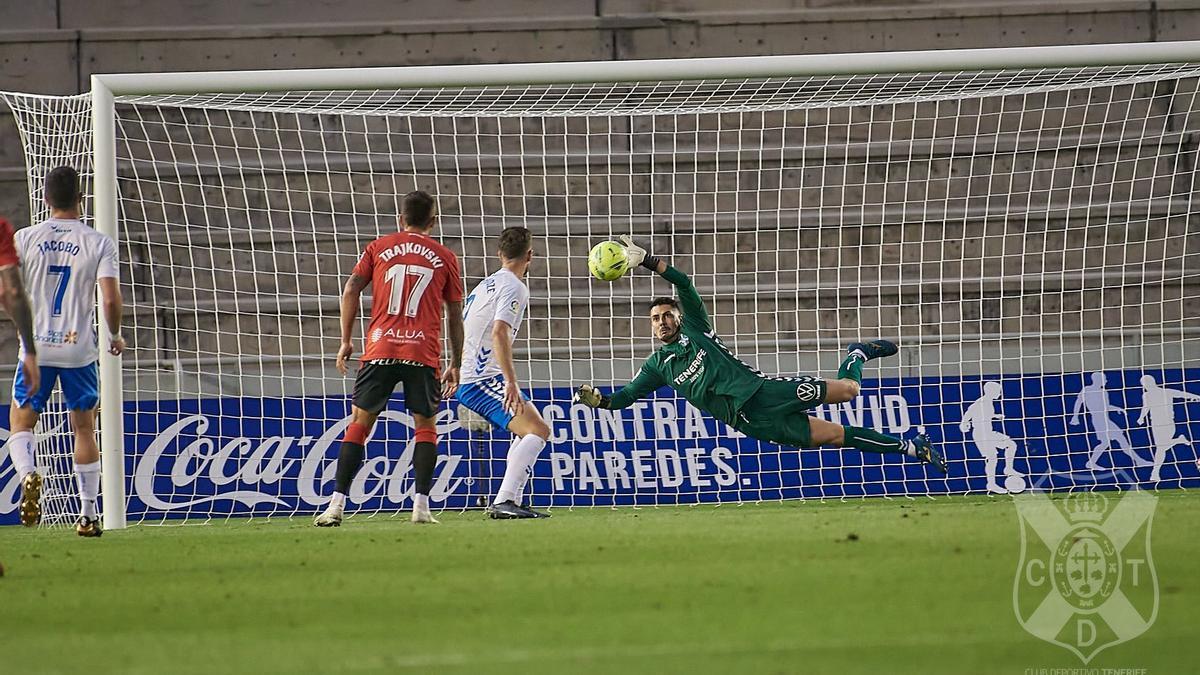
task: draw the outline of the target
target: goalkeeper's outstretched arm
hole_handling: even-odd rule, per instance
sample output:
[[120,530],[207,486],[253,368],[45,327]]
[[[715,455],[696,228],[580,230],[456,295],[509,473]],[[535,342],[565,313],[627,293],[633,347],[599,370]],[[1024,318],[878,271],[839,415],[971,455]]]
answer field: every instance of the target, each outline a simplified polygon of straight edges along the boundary
[[649,253],[643,248],[633,243],[630,235],[623,235],[621,238],[625,245],[631,266],[639,265],[658,274],[675,286],[683,317],[684,323],[692,325],[706,332],[712,329],[711,322],[704,303],[688,275],[669,265],[663,260]]
[[575,391],[574,400],[590,407],[616,410],[625,408],[644,397],[665,384],[659,374],[644,364],[638,375],[628,384],[610,397],[602,394],[596,388],[588,384],[582,385]]

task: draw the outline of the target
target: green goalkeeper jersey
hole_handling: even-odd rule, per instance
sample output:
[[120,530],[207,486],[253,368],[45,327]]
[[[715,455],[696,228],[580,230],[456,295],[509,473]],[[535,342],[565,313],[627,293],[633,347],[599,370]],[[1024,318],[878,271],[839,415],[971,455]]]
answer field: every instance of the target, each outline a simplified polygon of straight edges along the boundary
[[764,376],[735,357],[715,334],[703,302],[688,276],[672,266],[662,275],[676,287],[683,317],[679,337],[675,342],[664,344],[647,359],[632,382],[613,394],[609,403],[609,409],[622,409],[664,385],[668,385],[695,406],[728,424],[734,424],[738,411],[763,386]]

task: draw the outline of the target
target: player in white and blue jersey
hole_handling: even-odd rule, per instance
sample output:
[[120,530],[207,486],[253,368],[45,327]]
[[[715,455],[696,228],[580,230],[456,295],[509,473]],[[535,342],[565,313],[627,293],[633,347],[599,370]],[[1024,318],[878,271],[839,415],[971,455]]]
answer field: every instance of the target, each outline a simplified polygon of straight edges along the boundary
[[534,463],[550,436],[550,429],[535,407],[528,404],[519,387],[513,360],[513,344],[529,302],[529,289],[523,281],[532,259],[531,232],[524,227],[508,227],[500,234],[498,253],[503,267],[475,287],[464,302],[465,345],[461,367],[461,382],[455,397],[460,403],[484,417],[497,427],[511,431],[516,437],[509,449],[505,474],[489,512],[492,518],[503,519],[545,517],[549,515],[521,506],[522,494]]
[[120,332],[122,311],[117,252],[114,240],[81,222],[82,191],[78,173],[71,167],[57,167],[46,176],[45,201],[51,209],[50,219],[16,233],[15,242],[25,284],[34,304],[34,341],[39,358],[40,384],[31,383],[19,367],[14,381],[10,421],[9,452],[24,488],[20,511],[22,522],[29,527],[40,521],[41,480],[35,469],[34,427],[57,383],[61,383],[75,440],[74,461],[82,507],[76,530],[80,536],[94,537],[102,534],[96,508],[100,478],[99,450],[95,438],[95,414],[99,400],[97,371],[98,343],[95,314],[96,285],[100,286],[107,338],[102,342],[111,354],[120,355],[126,346]]

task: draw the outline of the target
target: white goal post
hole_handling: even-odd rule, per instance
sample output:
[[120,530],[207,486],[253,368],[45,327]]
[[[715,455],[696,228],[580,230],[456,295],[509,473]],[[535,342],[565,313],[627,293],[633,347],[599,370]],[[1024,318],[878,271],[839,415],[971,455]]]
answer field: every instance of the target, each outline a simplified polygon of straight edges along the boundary
[[[137,520],[312,513],[327,492],[349,384],[326,372],[336,291],[363,244],[393,224],[396,195],[421,186],[439,198],[446,242],[462,254],[468,290],[493,268],[492,247],[502,224],[529,224],[540,238],[528,330],[518,342],[522,382],[557,429],[532,481],[534,502],[552,506],[732,502],[810,497],[896,496],[1140,485],[1200,486],[1195,446],[1176,439],[1199,438],[1200,330],[1200,193],[1195,174],[1200,131],[1200,41],[1109,45],[613,62],[94,75],[90,97],[6,96],[23,131],[32,190],[54,146],[67,118],[78,121],[80,100],[90,104],[92,217],[154,289],[133,298],[132,374],[105,352],[100,361],[104,523],[109,530],[125,526],[128,504]],[[644,321],[643,301],[670,288],[641,274],[608,286],[587,278],[584,254],[591,244],[630,231],[692,276],[732,351],[769,375],[833,375],[845,342],[882,336],[900,340],[900,358],[868,366],[862,402],[817,409],[820,418],[907,435],[924,428],[946,449],[952,473],[943,479],[910,462],[833,450],[798,452],[743,438],[664,393],[627,415],[592,416],[563,398],[574,384],[622,385],[653,348]],[[354,501],[365,513],[396,511],[407,499],[407,434],[399,407],[378,432]],[[446,415],[436,502],[459,509],[504,455],[504,434],[489,436],[485,470],[475,467],[472,435]]]

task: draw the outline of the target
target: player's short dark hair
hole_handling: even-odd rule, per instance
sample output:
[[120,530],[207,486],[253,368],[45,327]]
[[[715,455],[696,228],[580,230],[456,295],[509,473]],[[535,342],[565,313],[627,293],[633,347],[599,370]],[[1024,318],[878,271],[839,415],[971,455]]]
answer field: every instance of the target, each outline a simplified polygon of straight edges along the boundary
[[74,208],[80,201],[82,192],[79,174],[75,169],[69,166],[60,166],[50,171],[47,175],[45,181],[45,194],[46,200],[52,208],[66,210]]
[[418,190],[406,194],[402,201],[402,214],[406,225],[422,229],[427,229],[431,226],[435,213],[435,202],[432,196],[423,191]]
[[658,297],[652,300],[648,308],[651,312],[656,307],[663,305],[667,305],[678,311],[680,309],[678,301],[675,298],[666,296]]
[[499,237],[498,250],[503,258],[507,260],[515,260],[523,257],[531,248],[532,234],[528,228],[518,226],[504,228]]

